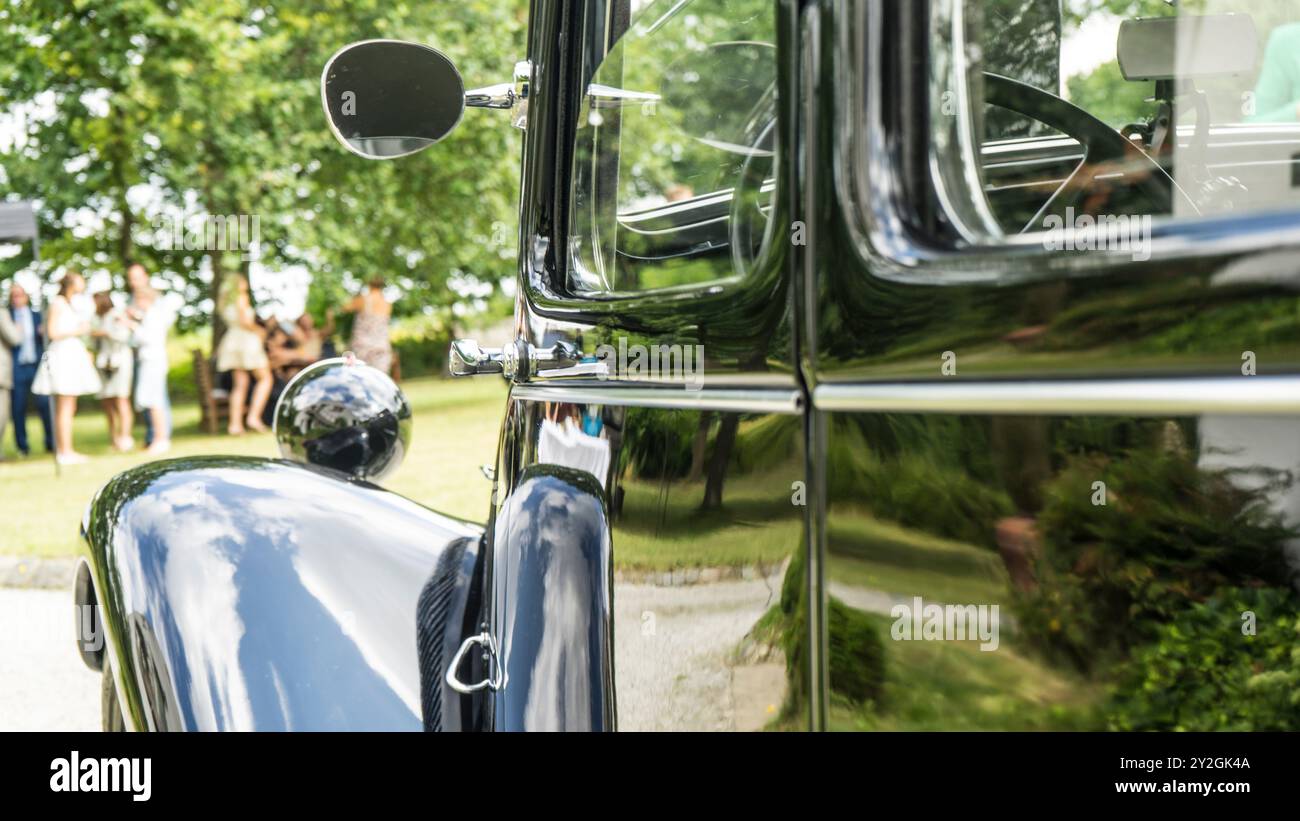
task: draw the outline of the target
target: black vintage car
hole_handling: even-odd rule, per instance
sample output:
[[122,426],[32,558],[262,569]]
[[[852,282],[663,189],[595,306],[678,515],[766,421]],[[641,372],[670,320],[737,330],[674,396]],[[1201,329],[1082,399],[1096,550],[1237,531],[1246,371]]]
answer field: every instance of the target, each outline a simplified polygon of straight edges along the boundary
[[455,342],[449,370],[511,381],[485,525],[445,518],[377,486],[408,442],[410,411],[396,386],[363,364],[337,360],[304,372],[276,409],[284,460],[216,458],[156,462],[114,478],[89,506],[77,603],[98,604],[105,649],[83,642],[85,660],[105,674],[105,725],[143,729],[1300,729],[1300,602],[1294,588],[1300,545],[1300,16],[1289,2],[1021,0],[533,0],[528,48],[511,84],[468,90],[451,61],[429,45],[373,40],[344,47],[323,70],[322,98],[333,133],[354,153],[392,161],[442,140],[470,107],[502,109],[463,127],[524,127],[515,342],[499,350]]

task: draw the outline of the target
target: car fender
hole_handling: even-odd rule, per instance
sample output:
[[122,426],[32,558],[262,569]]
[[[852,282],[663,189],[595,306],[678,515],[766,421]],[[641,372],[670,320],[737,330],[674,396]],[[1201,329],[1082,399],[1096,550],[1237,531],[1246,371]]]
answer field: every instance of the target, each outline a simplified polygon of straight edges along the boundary
[[[442,670],[420,670],[421,656],[436,662],[446,654],[427,651],[430,629],[446,629],[445,645],[458,645],[468,602],[465,568],[472,565],[482,537],[482,528],[435,512],[371,484],[287,461],[229,457],[200,457],[145,464],[116,476],[97,493],[83,521],[85,544],[77,603],[93,604],[104,639],[105,674],[114,674],[126,726],[144,730],[419,730],[441,690],[426,683]],[[435,618],[419,623],[420,595],[429,588],[446,590]],[[83,655],[91,665],[102,657],[85,651],[87,636],[81,635]],[[437,568],[458,577],[439,584]]]

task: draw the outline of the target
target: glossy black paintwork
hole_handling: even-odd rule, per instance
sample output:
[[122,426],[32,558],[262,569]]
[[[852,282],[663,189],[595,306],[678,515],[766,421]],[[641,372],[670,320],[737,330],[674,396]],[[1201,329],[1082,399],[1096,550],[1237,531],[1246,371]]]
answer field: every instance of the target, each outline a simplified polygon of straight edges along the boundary
[[[548,98],[530,109],[530,127],[525,138],[524,181],[522,189],[520,275],[526,291],[522,329],[535,344],[566,338],[588,353],[623,336],[632,344],[703,344],[710,374],[755,376],[764,385],[794,385],[794,333],[790,309],[790,244],[779,240],[768,244],[743,283],[733,279],[704,287],[654,292],[640,295],[596,294],[577,299],[566,293],[564,261],[554,250],[567,233],[574,118],[583,89],[583,48],[592,48],[587,25],[604,24],[594,14],[599,3],[534,3],[530,53],[539,90]],[[783,227],[798,218],[788,210],[789,201],[778,197],[772,223]],[[577,35],[557,37],[554,31],[562,24]],[[792,8],[773,11],[790,21]],[[777,25],[778,38],[785,37],[790,29]],[[792,174],[794,170],[781,165],[777,173]],[[776,56],[781,72],[789,70]]]
[[[1300,421],[1294,417],[1247,417],[1206,414],[1189,417],[825,413],[827,510],[825,520],[826,594],[831,604],[830,643],[862,656],[881,679],[871,702],[847,696],[832,653],[827,728],[837,730],[1275,730],[1294,726],[1290,708],[1270,707],[1270,688],[1287,674],[1288,632],[1246,634],[1246,619],[1295,626],[1300,546]],[[932,607],[998,608],[999,630],[991,650],[951,633],[924,640],[896,636],[900,613],[910,622],[917,600]]]
[[[810,388],[824,382],[938,378],[944,351],[958,352],[958,379],[1240,373],[1242,351],[1256,352],[1261,373],[1293,373],[1300,362],[1294,324],[1293,266],[1271,241],[1227,251],[1201,248],[1223,236],[1294,230],[1294,217],[1265,216],[1159,229],[1156,240],[1174,240],[1175,249],[1142,263],[1105,254],[1049,255],[1033,250],[987,252],[962,247],[939,212],[929,175],[926,4],[863,4],[777,3],[781,110],[776,223],[806,222],[808,244],[775,243],[747,280],[677,292],[575,299],[562,293],[563,273],[552,252],[521,255],[526,297],[517,316],[520,332],[535,340],[565,339],[583,348],[626,336],[637,341],[703,342],[720,353],[709,358],[709,385],[799,387],[811,405]],[[1106,679],[1078,680],[1041,662],[1007,630],[1012,653],[993,656],[988,668],[952,669],[950,679],[977,701],[960,705],[916,669],[915,645],[883,645],[885,678],[872,680],[871,649],[855,640],[893,599],[917,595],[944,602],[974,590],[980,601],[1012,607],[1008,577],[1030,559],[999,554],[1000,544],[1025,533],[1062,481],[1074,439],[1060,431],[1072,425],[1110,431],[1089,447],[1102,458],[1127,466],[1134,448],[1176,447],[1160,437],[1192,437],[1182,461],[1213,475],[1216,443],[1239,443],[1258,422],[1223,416],[1187,426],[1184,420],[970,417],[811,413],[795,425],[797,445],[768,441],[769,452],[798,459],[784,478],[807,486],[812,529],[791,535],[788,566],[781,589],[810,590],[806,607],[793,597],[794,630],[808,629],[821,655],[788,657],[784,703],[812,705],[805,717],[815,727],[902,727],[928,709],[930,727],[1107,726],[1108,706],[1090,698]],[[572,123],[550,119],[529,135],[530,162],[543,164],[554,182],[544,204],[524,202],[525,248],[543,251],[563,243],[564,143]],[[507,495],[515,472],[541,461],[535,400],[512,403],[497,469]],[[639,408],[652,425],[622,430],[613,452],[672,452],[661,431],[678,410]],[[653,691],[670,727],[690,710],[641,680],[624,681],[614,665],[621,727],[637,723],[629,706]],[[619,547],[643,534],[617,514],[611,521],[615,608],[637,594],[622,579],[641,557]],[[652,532],[655,546],[690,533],[700,548],[679,567],[707,560],[712,531],[704,514]],[[665,471],[659,484],[665,499],[709,497],[708,489]],[[1242,471],[1268,474],[1281,468],[1275,456],[1250,447],[1239,451]],[[1032,692],[1020,703],[1015,670],[1035,671],[1053,698]],[[743,459],[723,458],[717,474],[730,485],[747,480]],[[624,465],[605,484],[611,501],[635,473]],[[1264,500],[1284,516],[1294,503],[1284,494]],[[715,445],[728,434],[704,421],[704,441]],[[1294,437],[1291,420],[1270,422],[1275,437]],[[1131,629],[1100,609],[1093,615],[1111,630]],[[775,481],[764,497],[772,512],[791,501],[775,495]],[[1187,501],[1176,517],[1192,522],[1196,507]],[[569,95],[580,92],[571,54]],[[645,506],[663,520],[672,503]],[[868,704],[891,696],[894,702],[874,711]],[[762,524],[760,533],[776,533],[778,520]],[[1216,438],[1195,438],[1208,422]],[[578,416],[600,411],[598,406],[577,406]]]
[[231,457],[209,457],[151,463],[120,474],[100,491],[87,514],[88,558],[107,625],[112,668],[117,674],[129,726],[152,729],[328,729],[419,730],[422,726],[416,621],[416,602],[441,553],[453,540],[480,538],[478,528],[434,513],[381,488],[287,462]]
[[796,642],[805,627],[801,594],[806,581],[797,558],[803,551],[805,506],[791,495],[803,476],[800,417],[794,415],[725,413],[514,400],[507,411],[493,518],[489,526],[491,625],[501,644],[509,680],[494,696],[495,729],[708,730],[807,726],[807,686],[800,666],[786,661],[786,642]]
[[491,618],[503,637],[501,662],[508,682],[495,699],[494,729],[501,730],[616,730],[614,701],[611,533],[601,483],[589,473],[553,464],[539,464],[523,469],[493,523],[492,592]]
[[927,100],[929,96],[926,21],[925,3],[845,4],[815,3],[817,64],[809,81],[820,91],[806,155],[815,160],[809,171],[821,187],[817,203],[806,206],[819,217],[809,250],[816,272],[808,284],[816,291],[808,350],[817,352],[808,376],[817,381],[939,378],[942,353],[957,352],[959,379],[1240,374],[1243,352],[1254,352],[1260,373],[1294,373],[1300,366],[1300,328],[1295,319],[1300,282],[1298,225],[1294,213],[1249,214],[1154,226],[1152,259],[1140,262],[1121,252],[1049,252],[1039,245],[1006,250],[965,247],[939,212],[929,177]]
[[[1300,424],[1295,417],[1204,416],[1153,419],[1136,406],[1115,416],[841,412],[813,414],[811,481],[824,489],[814,552],[824,561],[827,644],[859,652],[880,677],[872,701],[849,698],[833,654],[828,665],[828,709],[813,722],[831,729],[1274,729],[1286,725],[1285,713],[1243,709],[1277,666],[1262,656],[1243,659],[1241,588],[1294,601]],[[810,90],[815,90],[803,155],[809,161],[804,206],[817,217],[806,252],[804,370],[809,385],[949,379],[955,381],[1216,375],[1242,378],[1243,352],[1256,354],[1259,373],[1290,373],[1300,368],[1294,214],[1256,215],[1158,227],[1154,238],[1173,241],[1146,262],[1104,253],[1048,254],[1043,248],[981,249],[964,246],[938,209],[927,152],[927,49],[926,3],[843,4],[820,1],[804,12]],[[986,653],[970,642],[894,640],[895,608],[920,599],[927,604],[999,606],[1003,615],[1000,646]],[[1179,640],[1199,625],[1197,655],[1181,659]],[[943,353],[956,354],[957,374],[942,378]],[[1228,250],[1214,244],[1229,235],[1240,242]]]
[[[767,413],[725,413],[692,407],[691,395],[679,386],[663,395],[680,398],[680,410],[514,399],[507,412],[498,460],[496,498],[488,528],[491,561],[485,592],[493,598],[493,629],[502,643],[510,678],[494,699],[496,728],[691,729],[757,728],[778,721],[789,727],[807,726],[807,680],[796,662],[787,667],[777,635],[799,635],[807,627],[799,596],[807,581],[797,566],[792,573],[790,609],[759,634],[754,625],[779,602],[788,559],[803,552],[806,505],[792,503],[793,487],[804,480],[801,418]],[[708,386],[797,389],[791,246],[780,235],[766,246],[746,278],[682,291],[575,298],[565,293],[562,253],[567,224],[573,118],[583,86],[581,49],[598,48],[596,4],[540,3],[533,3],[530,54],[538,96],[531,105],[523,169],[520,275],[525,288],[515,316],[519,334],[539,346],[564,341],[589,354],[602,345],[703,344]],[[780,187],[772,220],[778,227],[794,220],[787,186]],[[776,31],[783,45],[793,36],[794,3],[783,3]],[[700,544],[701,550],[656,557],[659,541],[666,545]],[[784,83],[792,81],[792,50],[776,56]],[[771,447],[760,465],[735,453],[754,454],[764,433]],[[605,448],[607,468],[591,474],[592,450]],[[534,617],[502,619],[525,601]],[[567,660],[586,659],[580,670],[556,661],[561,647]],[[778,140],[789,139],[794,125],[782,116]],[[546,510],[550,522],[523,519],[525,512]],[[796,165],[781,163],[779,173],[794,180]]]

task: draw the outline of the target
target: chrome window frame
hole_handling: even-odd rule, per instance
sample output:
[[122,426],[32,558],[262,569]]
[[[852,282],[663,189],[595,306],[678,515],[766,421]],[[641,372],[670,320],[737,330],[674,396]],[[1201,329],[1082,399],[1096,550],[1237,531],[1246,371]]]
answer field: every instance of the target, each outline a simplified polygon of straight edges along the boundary
[[[575,177],[574,146],[577,135],[577,114],[585,88],[586,50],[581,49],[561,92],[571,96],[570,122],[559,122],[557,139],[567,144],[565,167],[555,167],[556,180],[564,180],[566,206],[561,220],[557,220],[544,246],[533,248],[522,285],[522,292],[531,310],[544,317],[569,321],[598,321],[611,315],[633,317],[648,300],[667,300],[686,306],[701,297],[725,299],[755,287],[759,272],[783,264],[788,255],[772,237],[775,218],[785,211],[787,175],[780,162],[781,148],[773,152],[777,160],[773,181],[763,184],[763,190],[771,190],[773,197],[764,241],[749,270],[702,282],[639,290],[575,290],[570,283],[570,268],[576,263],[570,244],[573,238],[572,183]],[[607,33],[613,0],[593,0],[581,5],[582,17],[570,41],[583,44],[594,6],[604,6]],[[700,199],[730,193],[729,188],[696,196]],[[555,265],[546,265],[544,255],[553,252]],[[777,101],[777,118],[784,116],[783,102]],[[774,3],[773,18],[781,12]],[[611,50],[607,43],[602,59]]]

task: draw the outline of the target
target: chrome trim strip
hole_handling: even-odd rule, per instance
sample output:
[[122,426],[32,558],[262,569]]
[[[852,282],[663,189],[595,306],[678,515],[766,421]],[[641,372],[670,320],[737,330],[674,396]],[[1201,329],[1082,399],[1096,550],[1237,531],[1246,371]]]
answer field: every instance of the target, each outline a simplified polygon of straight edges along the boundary
[[515,385],[511,391],[511,400],[674,409],[707,410],[730,412],[798,414],[804,409],[801,392],[793,389],[737,389],[705,388],[690,390],[679,384],[661,387],[627,386],[611,380],[598,387],[551,384],[539,385],[531,384]]
[[1083,414],[1141,416],[1164,416],[1208,414],[1273,415],[1300,414],[1300,377],[1294,376],[1231,377],[1104,380],[997,382],[949,382],[822,384],[814,388],[813,403],[818,410],[839,411],[1052,415]]

